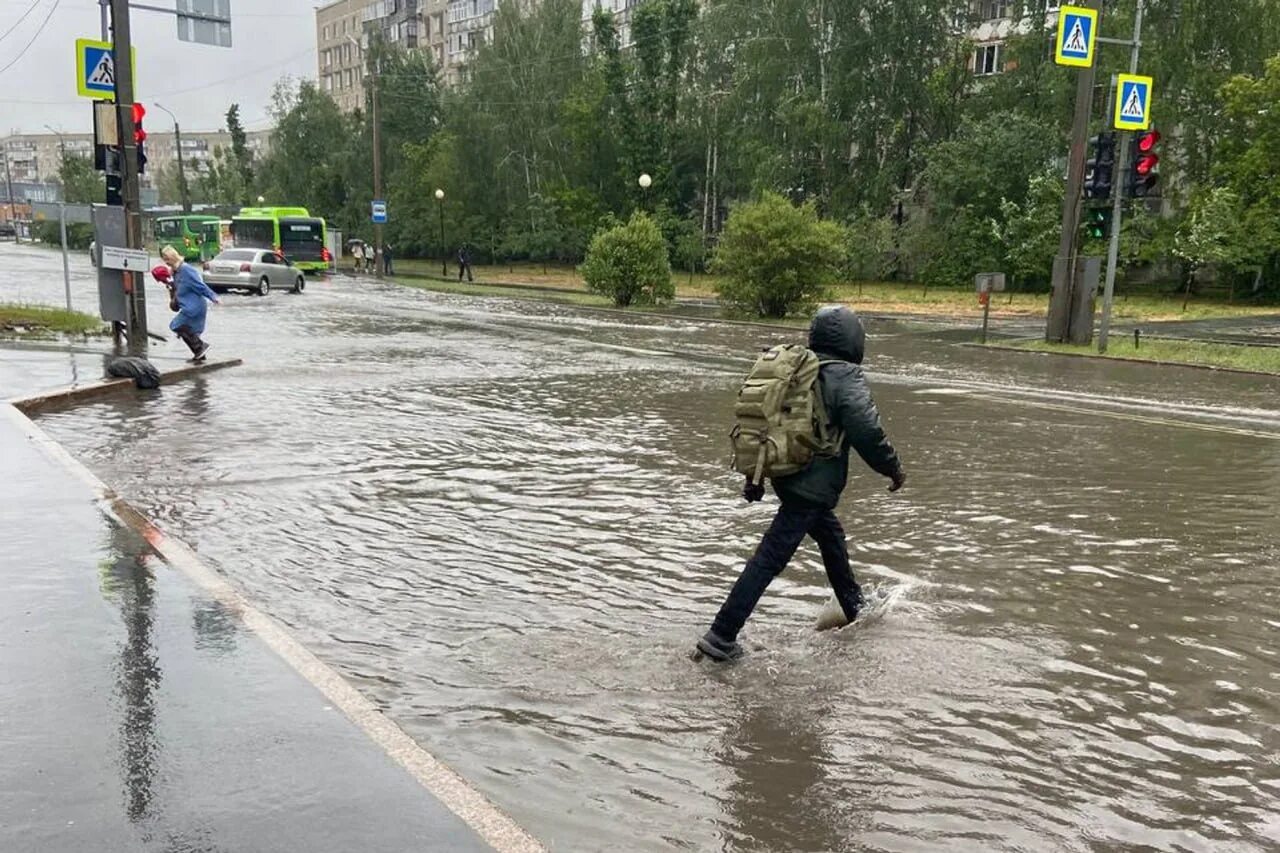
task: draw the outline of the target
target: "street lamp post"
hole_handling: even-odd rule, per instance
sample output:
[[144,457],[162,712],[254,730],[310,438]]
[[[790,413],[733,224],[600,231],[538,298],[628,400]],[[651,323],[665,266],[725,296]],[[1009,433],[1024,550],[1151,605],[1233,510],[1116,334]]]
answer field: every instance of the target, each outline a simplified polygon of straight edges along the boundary
[[442,276],[447,279],[448,277],[448,270],[447,265],[448,253],[445,241],[445,235],[443,205],[445,194],[444,189],[436,188],[434,195],[438,202],[440,231],[440,241],[442,256]]
[[179,190],[184,213],[190,213],[192,209],[188,184],[186,179],[179,122],[174,114],[164,106],[157,102],[153,105],[163,111],[173,119],[178,173]]
[[[59,204],[59,226],[64,276],[64,282],[66,306],[68,312],[72,311],[67,228],[66,213],[66,189],[64,181],[62,200]],[[61,165],[64,170],[67,164],[67,155],[65,138],[61,132],[55,130],[49,125],[44,126],[59,138]]]

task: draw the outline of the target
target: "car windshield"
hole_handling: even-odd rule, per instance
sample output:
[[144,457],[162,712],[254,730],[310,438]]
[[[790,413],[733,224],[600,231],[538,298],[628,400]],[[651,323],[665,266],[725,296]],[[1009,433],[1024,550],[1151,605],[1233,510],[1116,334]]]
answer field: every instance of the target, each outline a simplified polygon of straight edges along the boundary
[[215,260],[220,261],[234,261],[239,262],[250,261],[254,261],[257,257],[259,253],[251,250],[229,250],[223,252],[216,256]]

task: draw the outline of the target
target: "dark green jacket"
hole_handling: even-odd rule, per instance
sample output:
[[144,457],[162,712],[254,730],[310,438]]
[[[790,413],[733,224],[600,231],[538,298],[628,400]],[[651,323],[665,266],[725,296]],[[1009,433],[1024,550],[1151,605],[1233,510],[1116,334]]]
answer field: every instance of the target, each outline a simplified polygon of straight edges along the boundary
[[900,461],[882,426],[879,414],[860,366],[864,355],[866,334],[855,312],[843,307],[821,309],[815,316],[810,328],[809,345],[824,361],[834,361],[822,366],[819,381],[831,426],[843,432],[844,442],[839,456],[817,458],[805,471],[773,481],[774,490],[783,502],[832,508],[836,506],[847,483],[850,450],[855,451],[874,471],[891,478],[901,471]]

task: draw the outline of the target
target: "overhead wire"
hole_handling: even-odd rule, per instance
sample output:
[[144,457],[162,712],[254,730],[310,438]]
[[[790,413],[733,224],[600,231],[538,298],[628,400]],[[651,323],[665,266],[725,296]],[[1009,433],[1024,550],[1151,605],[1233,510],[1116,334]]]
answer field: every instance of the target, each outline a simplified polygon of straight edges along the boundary
[[2,41],[22,24],[25,19],[39,6],[42,0],[34,0],[30,7],[23,13],[13,25],[2,34],[0,34],[0,41]]
[[6,72],[20,61],[31,48],[47,26],[54,13],[60,4],[62,0],[55,0],[48,13],[32,37],[23,49],[7,64],[0,68],[0,74]]

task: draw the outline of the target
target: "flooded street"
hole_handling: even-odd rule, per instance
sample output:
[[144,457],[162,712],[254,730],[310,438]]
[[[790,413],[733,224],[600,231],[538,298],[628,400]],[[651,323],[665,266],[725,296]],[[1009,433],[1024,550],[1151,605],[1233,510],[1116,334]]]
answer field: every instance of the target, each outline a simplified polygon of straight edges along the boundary
[[[310,283],[305,295],[229,296],[209,317],[211,357],[242,357],[246,365],[139,397],[123,397],[40,418],[51,435],[168,531],[174,533],[529,830],[556,850],[1093,850],[1269,850],[1280,844],[1280,601],[1274,576],[1280,561],[1280,381],[1260,377],[1005,354],[957,346],[974,336],[872,320],[867,364],[886,425],[911,477],[901,494],[859,467],[839,511],[860,580],[895,593],[883,616],[830,635],[812,630],[828,590],[816,547],[807,543],[745,628],[746,659],[726,668],[687,657],[767,524],[775,503],[747,506],[727,462],[734,393],[754,351],[799,332],[591,311],[513,299],[460,297],[344,277]],[[0,244],[0,301],[61,302],[60,259],[39,249]],[[76,307],[93,310],[87,260],[76,259]],[[150,327],[162,330],[169,316],[153,286]],[[3,349],[0,358],[19,373],[23,352]],[[174,340],[152,355],[181,358]]]

